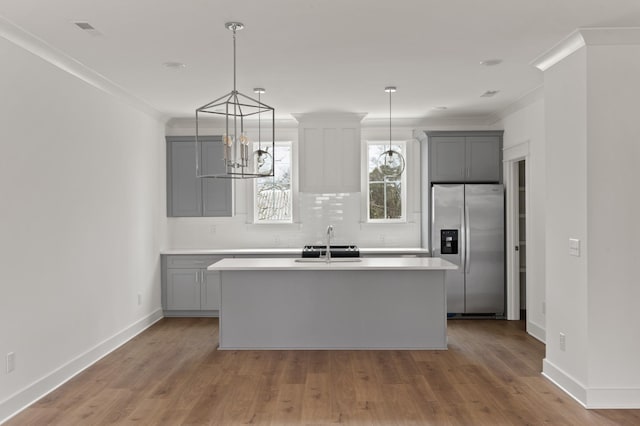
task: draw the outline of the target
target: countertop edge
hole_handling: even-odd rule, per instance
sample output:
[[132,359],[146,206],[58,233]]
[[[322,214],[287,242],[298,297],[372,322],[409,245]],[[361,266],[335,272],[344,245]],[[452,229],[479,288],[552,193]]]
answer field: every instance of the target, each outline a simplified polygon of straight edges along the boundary
[[[301,254],[303,248],[251,248],[249,249],[168,249],[159,251],[161,255],[241,255],[249,255],[253,254],[258,255],[286,255],[290,254],[297,255]],[[399,248],[391,247],[387,248],[376,247],[372,248],[359,248],[361,254],[407,254],[411,255],[416,254],[429,255],[428,249],[422,248]]]
[[257,259],[223,259],[208,267],[207,270],[220,271],[313,271],[378,270],[433,271],[453,270],[458,269],[456,265],[443,259],[426,257],[415,258],[380,257],[378,258],[364,258],[358,262],[332,262],[328,263],[320,262],[296,262],[296,259],[287,258]]

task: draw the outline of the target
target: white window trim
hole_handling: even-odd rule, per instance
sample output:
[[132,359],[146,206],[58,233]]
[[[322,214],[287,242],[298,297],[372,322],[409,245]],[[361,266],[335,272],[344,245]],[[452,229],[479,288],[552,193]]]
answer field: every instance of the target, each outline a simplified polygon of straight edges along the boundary
[[[273,221],[275,220],[267,220],[259,221],[258,219],[256,202],[256,189],[257,179],[252,179],[251,186],[251,203],[252,219],[251,223],[255,225],[290,225],[295,223],[296,213],[295,208],[297,196],[297,177],[295,160],[296,156],[294,150],[295,144],[291,141],[275,141],[275,147],[276,151],[280,145],[280,147],[285,146],[289,146],[290,178],[290,191],[289,206],[291,214],[289,220]],[[269,144],[272,142],[269,141],[264,144]]]
[[407,159],[407,145],[406,141],[391,141],[391,145],[400,145],[402,149],[402,153],[405,159],[405,169],[401,177],[401,185],[402,213],[402,217],[391,219],[371,219],[369,205],[370,201],[369,178],[368,160],[369,154],[369,145],[389,145],[389,141],[382,141],[368,140],[366,142],[363,156],[364,168],[364,189],[366,202],[364,212],[364,216],[366,223],[375,224],[403,224],[407,223],[407,211],[408,207],[407,190],[407,177],[409,166]]

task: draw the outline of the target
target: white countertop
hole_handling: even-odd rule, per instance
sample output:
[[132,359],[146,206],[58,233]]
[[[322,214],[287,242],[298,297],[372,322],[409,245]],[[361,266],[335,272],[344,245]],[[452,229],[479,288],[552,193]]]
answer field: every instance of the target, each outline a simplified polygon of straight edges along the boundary
[[[160,254],[167,255],[267,255],[271,254],[276,255],[300,255],[302,251],[302,247],[298,248],[256,248],[234,249],[172,249],[162,250]],[[359,247],[360,254],[387,254],[428,255],[429,251],[425,248],[413,248],[383,247],[365,248]]]
[[440,258],[422,257],[405,258],[401,257],[378,257],[376,258],[359,258],[360,261],[341,261],[335,259],[331,262],[299,262],[292,258],[265,258],[257,259],[245,258],[223,259],[208,267],[207,270],[228,271],[271,270],[293,270],[297,271],[310,270],[450,270],[459,268],[452,263]]

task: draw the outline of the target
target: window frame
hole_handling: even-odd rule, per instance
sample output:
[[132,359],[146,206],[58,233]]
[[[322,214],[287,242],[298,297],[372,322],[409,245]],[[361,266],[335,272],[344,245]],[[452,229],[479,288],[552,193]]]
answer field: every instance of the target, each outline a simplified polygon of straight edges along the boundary
[[[264,179],[262,178],[258,178],[252,179],[252,197],[251,195],[252,202],[253,218],[252,223],[256,225],[285,225],[294,223],[294,145],[292,141],[275,141],[275,150],[277,151],[278,147],[289,147],[289,188],[290,194],[288,202],[289,213],[289,219],[285,220],[259,220],[257,198],[258,192],[257,187],[259,179]],[[263,141],[263,144],[271,144],[271,141]],[[255,141],[253,145],[257,144]]]
[[407,223],[407,210],[408,206],[407,191],[407,177],[409,165],[407,159],[407,145],[406,141],[391,141],[391,145],[400,146],[400,152],[405,159],[405,169],[400,177],[401,193],[401,209],[402,215],[398,218],[372,219],[370,216],[370,186],[371,182],[369,178],[370,171],[369,168],[369,156],[370,146],[376,145],[389,147],[389,141],[379,141],[367,140],[365,146],[364,156],[366,188],[365,190],[366,194],[366,211],[365,215],[367,223],[380,224]]

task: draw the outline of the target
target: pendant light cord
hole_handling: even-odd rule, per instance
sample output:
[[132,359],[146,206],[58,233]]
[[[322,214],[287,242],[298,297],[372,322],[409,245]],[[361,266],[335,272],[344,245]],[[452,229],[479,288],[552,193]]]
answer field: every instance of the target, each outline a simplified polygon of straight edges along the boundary
[[236,29],[235,24],[232,29],[233,31],[233,89],[235,95],[236,89]]
[[392,122],[392,116],[391,109],[392,105],[391,104],[392,90],[389,90],[389,139],[389,156],[391,156],[392,146],[392,132],[391,128]]
[[258,110],[259,108],[258,116],[259,120],[258,133],[258,138],[259,148],[258,150],[260,154],[262,153],[261,146],[261,105],[262,107],[261,98],[261,91],[258,91]]

